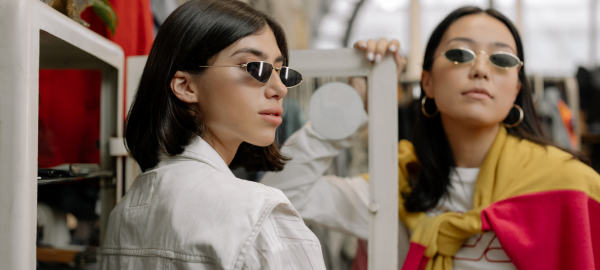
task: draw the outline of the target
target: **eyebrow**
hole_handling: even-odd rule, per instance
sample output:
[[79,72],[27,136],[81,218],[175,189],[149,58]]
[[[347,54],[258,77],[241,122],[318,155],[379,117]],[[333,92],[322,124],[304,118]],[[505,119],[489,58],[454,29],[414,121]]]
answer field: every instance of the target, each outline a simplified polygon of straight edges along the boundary
[[[458,38],[454,38],[448,41],[447,44],[454,41],[460,41],[472,44],[473,44],[477,43],[473,40],[469,38],[461,37],[456,37]],[[500,42],[493,42],[492,45],[494,45],[496,47],[502,47],[507,48],[514,52],[514,50],[510,45]]]
[[[259,50],[252,48],[246,47],[248,48],[242,48],[235,51],[231,56],[233,56],[237,54],[245,53],[249,53],[254,55],[256,56],[263,61],[265,61],[268,57],[269,56],[265,53]],[[284,58],[281,54],[280,56],[277,57],[274,62],[283,62]]]
[[513,48],[509,45],[501,42],[494,42],[493,45],[497,47],[504,47],[509,49],[514,52],[515,52]]

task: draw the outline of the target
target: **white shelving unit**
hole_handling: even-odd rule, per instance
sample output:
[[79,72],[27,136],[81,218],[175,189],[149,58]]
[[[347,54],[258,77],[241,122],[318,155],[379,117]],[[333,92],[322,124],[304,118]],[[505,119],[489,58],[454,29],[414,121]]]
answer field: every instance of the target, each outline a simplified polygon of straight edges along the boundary
[[122,147],[117,144],[111,146],[109,142],[122,142],[123,110],[123,76],[124,54],[121,48],[114,43],[82,26],[38,0],[0,0],[0,260],[2,269],[36,269],[36,223],[37,183],[39,68],[66,69],[96,69],[102,71],[101,106],[101,133],[100,140],[101,166],[103,170],[109,170],[115,173],[116,179],[103,179],[101,197],[104,209],[101,219],[103,226],[107,221],[107,213],[114,205],[116,196],[113,182],[117,183],[117,193],[122,179],[122,157],[114,157],[110,154],[122,154]]

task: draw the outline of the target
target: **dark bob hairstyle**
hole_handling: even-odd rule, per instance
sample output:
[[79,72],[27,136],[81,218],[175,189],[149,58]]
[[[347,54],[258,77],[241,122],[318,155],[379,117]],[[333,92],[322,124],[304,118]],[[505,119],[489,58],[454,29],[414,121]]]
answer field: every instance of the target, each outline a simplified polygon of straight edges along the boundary
[[[205,70],[197,66],[210,65],[213,58],[221,51],[241,38],[257,33],[268,26],[273,31],[278,46],[284,58],[284,66],[288,61],[288,51],[283,29],[271,18],[238,0],[192,0],[177,8],[166,20],[159,30],[147,60],[135,98],[126,120],[125,139],[129,151],[144,171],[154,168],[159,162],[158,154],[162,152],[170,156],[180,155],[195,136],[201,136],[205,130],[201,116],[197,109],[179,100],[172,92],[170,83],[176,71],[183,71],[195,75],[200,74]],[[229,167],[233,169],[243,167],[249,171],[263,170],[268,171],[277,171],[282,169],[287,158],[281,155],[276,145],[259,147],[243,142]]]
[[[439,115],[430,119],[420,112],[416,114],[415,125],[413,132],[413,142],[415,151],[419,164],[408,164],[410,192],[403,192],[402,196],[405,200],[405,209],[410,212],[422,212],[434,208],[442,197],[447,193],[450,182],[449,176],[452,168],[455,164],[453,154],[444,131]],[[483,10],[477,7],[468,6],[457,9],[448,15],[434,30],[427,45],[424,57],[423,71],[431,71],[436,51],[446,31],[452,23],[462,17],[467,15],[484,13],[502,22],[510,31],[515,41],[517,48],[517,55],[522,61],[524,58],[523,47],[520,35],[509,19],[494,9]],[[514,102],[523,109],[524,119],[517,127],[507,128],[508,133],[519,138],[528,140],[543,146],[553,145],[542,132],[540,121],[533,104],[533,91],[525,73],[525,69],[523,65],[519,72],[518,77],[521,84],[521,88]],[[519,115],[518,111],[512,108],[504,123],[515,123]],[[436,110],[434,102],[429,102],[425,107],[427,111],[432,112]],[[586,162],[586,158],[582,154],[574,153],[575,157]],[[421,100],[425,95],[424,91],[421,91]]]

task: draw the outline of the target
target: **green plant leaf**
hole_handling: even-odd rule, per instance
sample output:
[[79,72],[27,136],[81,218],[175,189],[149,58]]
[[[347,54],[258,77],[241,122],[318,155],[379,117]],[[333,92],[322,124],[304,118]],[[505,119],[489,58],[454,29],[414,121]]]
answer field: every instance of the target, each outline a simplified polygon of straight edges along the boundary
[[118,18],[111,5],[108,0],[93,0],[92,7],[95,12],[103,22],[104,22],[111,32],[111,35],[114,35],[116,28],[118,24]]

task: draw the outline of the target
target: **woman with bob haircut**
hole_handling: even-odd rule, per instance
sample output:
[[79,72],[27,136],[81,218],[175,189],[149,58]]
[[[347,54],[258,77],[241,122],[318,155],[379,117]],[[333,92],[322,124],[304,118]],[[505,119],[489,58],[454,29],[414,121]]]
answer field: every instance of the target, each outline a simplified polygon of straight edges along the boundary
[[[426,47],[421,82],[421,109],[416,117],[412,143],[404,140],[398,144],[399,174],[400,259],[405,270],[432,269],[600,269],[600,176],[584,162],[582,156],[555,147],[543,136],[533,102],[533,93],[525,73],[523,45],[518,31],[506,17],[492,9],[485,10],[475,7],[463,7],[452,12],[435,28]],[[307,124],[285,143],[282,152],[293,159],[283,171],[267,174],[261,183],[282,189],[305,219],[367,239],[368,234],[368,175],[346,178],[323,175],[333,158],[338,155],[344,143],[328,141]],[[368,60],[378,59],[389,50],[396,50],[399,44],[382,39],[356,42],[355,47],[366,49]],[[403,59],[396,58],[400,69],[404,67]],[[355,86],[366,85],[358,80]]]
[[306,226],[298,213],[281,191],[256,183],[236,178],[229,168],[243,167],[247,170],[280,171],[288,159],[281,155],[274,141],[276,128],[281,124],[282,100],[290,88],[302,83],[301,73],[287,67],[288,51],[283,30],[273,19],[240,1],[232,0],[192,0],[177,8],[161,26],[151,50],[132,106],[126,122],[126,146],[143,171],[111,214],[102,250],[101,269],[191,269],[197,270],[214,269],[324,269],[321,247],[317,238]]

